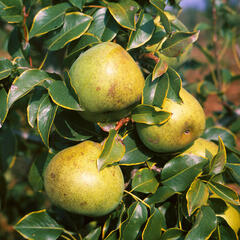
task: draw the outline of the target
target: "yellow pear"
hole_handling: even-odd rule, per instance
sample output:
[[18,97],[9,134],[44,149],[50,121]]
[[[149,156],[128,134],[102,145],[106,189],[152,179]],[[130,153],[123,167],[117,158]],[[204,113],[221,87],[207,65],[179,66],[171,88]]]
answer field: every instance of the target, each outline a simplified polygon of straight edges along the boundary
[[182,154],[193,154],[204,158],[208,158],[210,152],[211,156],[215,156],[217,154],[218,150],[218,145],[213,142],[203,138],[199,138],[195,140],[192,145],[181,153]]
[[162,109],[172,113],[171,117],[166,123],[159,125],[149,125],[141,123],[136,123],[137,132],[139,136],[142,141],[150,150],[161,153],[170,153],[177,152],[182,149],[188,146],[196,139],[200,137],[203,132],[205,128],[205,114],[202,107],[195,97],[182,87],[179,94],[182,100],[182,103],[178,103],[172,100],[167,98],[163,104]]
[[70,75],[71,83],[79,99],[80,105],[86,110],[80,113],[86,120],[97,122],[112,121],[116,121],[128,115],[133,107],[140,101],[145,81],[142,73],[138,65],[127,51],[118,44],[111,42],[103,42],[89,49],[79,56],[70,68]]
[[45,172],[44,179],[45,190],[52,203],[70,212],[91,216],[101,216],[109,213],[117,207],[122,198],[124,187],[124,181],[121,169],[118,165],[112,165],[100,171],[97,168],[97,160],[102,148],[101,144],[91,141],[85,141],[74,146],[66,148],[55,155],[48,165]]

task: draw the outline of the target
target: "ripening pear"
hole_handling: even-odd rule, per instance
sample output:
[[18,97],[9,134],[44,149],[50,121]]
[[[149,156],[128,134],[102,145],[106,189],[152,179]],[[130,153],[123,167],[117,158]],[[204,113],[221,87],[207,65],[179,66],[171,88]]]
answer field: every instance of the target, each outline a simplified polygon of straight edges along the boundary
[[102,144],[91,141],[85,141],[74,146],[66,148],[55,155],[48,165],[45,172],[44,179],[45,190],[52,203],[70,212],[81,214],[88,216],[101,216],[109,213],[117,207],[122,198],[124,189],[124,181],[121,169],[118,165],[111,165],[99,171],[97,168],[97,160],[101,152]]
[[195,97],[182,87],[179,93],[183,103],[178,103],[170,99],[166,98],[163,104],[162,109],[172,113],[171,117],[166,123],[159,125],[149,125],[142,123],[136,123],[137,132],[142,142],[151,150],[155,152],[164,153],[174,153],[190,145],[196,139],[200,137],[203,132],[205,128],[205,114],[202,107]]
[[181,153],[182,154],[192,154],[205,158],[212,157],[216,155],[218,151],[218,145],[213,142],[203,138],[199,138],[195,140],[192,145]]
[[127,51],[118,44],[111,42],[103,42],[89,49],[79,56],[70,68],[70,75],[71,83],[78,97],[80,104],[86,111],[80,112],[81,116],[87,120],[95,122],[116,121],[130,114],[132,108],[140,101],[145,81],[142,72],[137,64]]

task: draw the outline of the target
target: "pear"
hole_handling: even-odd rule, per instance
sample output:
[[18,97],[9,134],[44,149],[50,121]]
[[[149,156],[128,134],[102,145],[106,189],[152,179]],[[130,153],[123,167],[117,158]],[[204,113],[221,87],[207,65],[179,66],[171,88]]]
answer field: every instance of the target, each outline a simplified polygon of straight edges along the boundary
[[124,189],[124,181],[121,169],[118,165],[112,165],[99,171],[97,168],[97,159],[101,152],[101,144],[91,141],[85,141],[74,146],[66,148],[55,155],[47,166],[44,176],[44,182],[45,190],[52,203],[70,212],[90,216],[102,216],[107,214],[113,210],[118,206],[120,201],[121,201]]
[[199,138],[195,140],[191,146],[181,153],[182,154],[192,154],[205,158],[210,158],[216,155],[218,151],[218,145],[213,142],[203,138]]
[[70,77],[71,83],[78,97],[81,106],[83,107],[84,111],[80,113],[82,117],[90,121],[97,122],[116,121],[130,114],[133,107],[140,101],[145,81],[142,73],[138,65],[127,51],[118,44],[111,42],[103,42],[89,49],[79,56],[70,68]]
[[179,93],[183,103],[178,103],[170,99],[166,98],[163,104],[162,109],[172,113],[171,117],[166,123],[159,125],[149,125],[142,123],[136,123],[137,132],[140,138],[144,145],[154,152],[165,153],[175,153],[188,146],[196,139],[200,137],[203,132],[205,128],[205,114],[203,109],[197,99],[183,88],[182,87]]

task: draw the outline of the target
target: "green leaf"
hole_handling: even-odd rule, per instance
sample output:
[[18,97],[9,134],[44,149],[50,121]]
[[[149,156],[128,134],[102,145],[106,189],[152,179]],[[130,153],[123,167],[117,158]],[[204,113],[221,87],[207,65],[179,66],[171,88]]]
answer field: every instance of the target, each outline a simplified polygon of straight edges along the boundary
[[[160,77],[164,74],[165,74],[168,68],[168,64],[161,59],[160,59],[156,65],[155,66],[153,70],[152,77],[152,81],[153,81],[159,77]],[[167,78],[167,73],[166,76]]]
[[140,140],[137,136],[135,132],[131,132],[124,136],[123,141],[124,146],[125,144],[126,149],[125,153],[123,157],[120,161],[119,164],[124,165],[134,165],[143,163],[148,160],[150,159],[151,155],[150,151],[148,151]]
[[9,7],[1,8],[0,9],[0,15],[2,19],[3,19],[9,23],[21,23],[23,21],[22,8],[23,7],[11,6],[7,6]]
[[42,9],[36,14],[33,20],[33,23],[30,30],[29,34],[29,38],[31,38],[35,36],[40,36],[58,28],[63,25],[65,11],[71,6],[69,3],[65,2],[63,3],[57,4],[53,6],[49,6]]
[[131,0],[120,0],[120,1],[116,3],[112,2],[108,2],[107,6],[111,14],[118,23],[123,27],[131,30],[135,30],[136,27],[135,22],[135,15],[139,9],[139,6],[135,1]]
[[224,171],[224,168],[227,161],[227,156],[225,147],[223,142],[221,138],[219,136],[219,146],[218,153],[211,159],[210,163],[210,167],[209,174],[212,175],[216,175]]
[[153,171],[147,168],[142,168],[137,171],[132,180],[131,188],[135,191],[145,193],[152,193],[156,192],[157,188],[158,188],[159,184],[157,180]]
[[169,89],[167,94],[167,98],[171,99],[176,102],[179,103],[183,102],[182,101],[179,95],[180,90],[182,86],[182,81],[180,76],[174,69],[169,66],[167,71],[169,78]]
[[0,169],[4,172],[9,168],[11,168],[14,164],[16,159],[17,147],[17,140],[15,135],[11,129],[12,128],[3,128],[1,129],[0,130]]
[[98,170],[100,171],[101,170],[107,166],[112,164],[121,160],[125,153],[125,146],[122,141],[122,139],[118,136],[117,131],[113,130],[110,130],[109,135],[105,141],[103,146],[102,151],[97,161]]
[[45,209],[44,210],[36,211],[30,213],[24,216],[15,226],[15,228],[24,238],[31,239],[45,240],[47,239],[51,240],[55,240],[64,232],[64,228],[60,225],[52,218],[50,216]]
[[159,107],[161,107],[164,101],[167,96],[168,91],[169,87],[169,79],[168,74],[164,74],[153,81],[152,80],[152,76],[151,74],[146,78],[145,83],[145,84],[143,92],[143,104],[153,105]]
[[184,236],[184,231],[182,229],[176,228],[168,228],[162,235],[160,239],[161,240],[181,240],[185,239]]
[[208,161],[198,156],[183,155],[185,156],[178,156],[172,159],[165,164],[162,170],[161,176],[162,180],[162,184],[171,188],[177,192],[180,192],[185,190],[193,181],[203,170],[204,164],[205,166]]
[[188,233],[185,238],[185,240],[190,240],[195,239],[202,240],[209,239],[215,229],[216,229],[217,225],[217,218],[212,208],[208,206],[202,206],[200,209],[200,210],[196,217],[196,220],[192,228]]
[[37,115],[38,111],[38,109],[44,97],[48,94],[45,88],[41,87],[42,86],[38,86],[36,87],[35,87],[30,98],[28,103],[27,112],[28,122],[31,127],[34,128],[36,124]]
[[8,94],[8,109],[10,108],[13,103],[19,99],[24,96],[29,92],[36,86],[43,82],[44,81],[49,78],[48,74],[45,72],[41,70],[35,69],[31,69],[23,72],[20,76],[16,78],[12,84],[12,85]]
[[101,227],[99,227],[91,231],[88,235],[83,238],[83,240],[94,240],[99,239],[99,238],[101,234]]
[[226,163],[226,166],[228,170],[229,168],[230,172],[234,178],[238,183],[239,185],[240,183],[240,163]]
[[83,119],[78,113],[79,112],[72,111],[68,111],[64,110],[62,111],[58,111],[55,118],[54,123],[55,128],[59,135],[69,140],[74,141],[83,141],[92,138],[93,136],[97,137],[99,133],[98,132],[94,124],[90,122]]
[[80,37],[86,32],[90,25],[92,20],[92,17],[82,13],[78,12],[73,12],[69,13],[66,13],[65,16],[63,27],[56,32],[52,33],[50,37],[47,39],[46,44],[48,49],[52,51],[58,50],[62,48],[67,44],[72,41]]
[[81,10],[83,10],[83,7],[86,1],[87,0],[69,0],[70,3],[74,6],[80,9]]
[[39,107],[37,117],[37,123],[38,131],[44,144],[48,147],[49,145],[49,137],[51,129],[56,113],[57,109],[57,105],[54,104],[49,97],[50,96],[46,96],[42,101]]
[[148,214],[147,209],[145,205],[139,202],[135,202],[129,207],[128,212],[128,218],[123,224],[122,228],[122,232],[121,239],[129,239],[133,240],[137,239],[137,237],[139,233],[142,226],[147,219]]
[[131,118],[136,122],[139,123],[144,123],[149,125],[162,124],[163,124],[168,121],[171,116],[171,113],[160,109],[151,105],[147,105],[142,104],[138,105],[137,105],[132,112]]
[[0,100],[1,98],[0,105],[0,127],[2,127],[2,125],[6,117],[8,111],[7,110],[7,94],[4,88],[3,88],[1,89],[0,90]]
[[50,86],[48,89],[49,94],[54,103],[64,108],[77,111],[81,111],[82,109],[78,102],[78,100],[72,95],[70,90],[68,88],[64,83],[63,81],[54,81]]
[[230,188],[222,184],[216,182],[210,181],[207,184],[210,191],[218,196],[225,201],[231,204],[238,205],[240,205],[239,200],[237,193]]
[[195,32],[176,32],[174,33],[168,38],[163,43],[161,49],[161,53],[169,57],[176,57],[181,56],[187,47],[188,45],[193,43],[198,39],[199,31]]
[[127,46],[127,50],[134,49],[132,48],[137,48],[143,45],[148,41],[150,40],[154,31],[155,27],[152,16],[150,14],[144,13],[142,10],[139,16],[135,31],[131,31],[128,42]]
[[154,194],[144,200],[147,204],[151,205],[152,204],[161,203],[167,200],[167,199],[177,193],[174,190],[167,186],[160,186]]
[[193,212],[197,209],[202,207],[203,205],[207,205],[208,198],[209,194],[208,188],[205,183],[198,179],[195,179],[192,183],[186,195],[187,203],[187,207],[189,216],[191,216]]
[[0,80],[1,80],[8,77],[11,73],[13,67],[11,61],[7,59],[0,59]]
[[218,141],[219,137],[220,137],[225,145],[225,146],[229,147],[233,147],[236,146],[235,135],[228,129],[221,127],[214,126],[207,129],[206,130],[204,133],[202,137],[212,141]]
[[154,208],[153,212],[148,219],[143,231],[142,235],[142,239],[145,240],[159,240],[161,236],[162,230],[161,231],[162,225],[163,214],[158,210],[160,209]]
[[92,16],[94,19],[90,26],[88,30],[88,33],[95,35],[97,38],[104,42],[107,41],[111,41],[117,34],[119,30],[119,26],[112,16],[109,12],[107,8],[101,8],[97,10]]
[[2,6],[4,8],[11,7],[15,7],[21,9],[22,9],[23,4],[22,1],[23,0],[1,0],[0,2],[0,6]]

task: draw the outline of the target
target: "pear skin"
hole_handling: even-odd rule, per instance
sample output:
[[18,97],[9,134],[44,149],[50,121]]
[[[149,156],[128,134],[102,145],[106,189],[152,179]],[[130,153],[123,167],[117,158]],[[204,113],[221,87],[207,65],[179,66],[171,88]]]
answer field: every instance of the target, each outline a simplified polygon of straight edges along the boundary
[[205,128],[205,114],[203,109],[197,99],[183,88],[182,87],[179,94],[182,100],[182,103],[178,103],[172,100],[167,98],[162,106],[163,110],[165,110],[172,113],[170,119],[165,123],[161,125],[149,125],[141,123],[136,123],[137,132],[140,138],[146,147],[155,152],[164,153],[172,153],[177,152],[193,143],[193,141],[201,136]]
[[102,148],[100,144],[92,141],[85,141],[74,146],[65,149],[56,154],[47,166],[44,177],[44,184],[46,193],[54,205],[58,206],[70,212],[81,214],[88,216],[102,216],[107,214],[113,210],[118,206],[120,201],[121,201],[124,189],[124,181],[121,169],[118,165],[112,165],[103,169],[98,172],[97,165],[97,160]]
[[[93,122],[104,121],[110,121],[122,118],[129,114],[129,111],[125,111],[125,109],[135,105],[141,98],[145,80],[141,71],[138,65],[127,51],[118,44],[111,42],[103,42],[89,49],[79,56],[77,60],[71,65],[70,74],[71,83],[79,99],[80,104],[85,110],[82,115],[86,119]],[[114,115],[114,119],[111,119],[111,115]],[[116,113],[120,111],[119,117]]]

